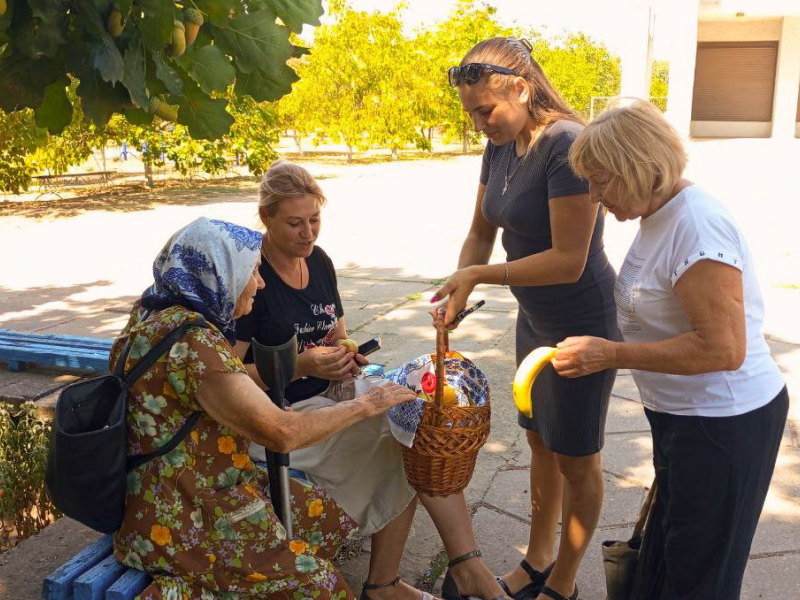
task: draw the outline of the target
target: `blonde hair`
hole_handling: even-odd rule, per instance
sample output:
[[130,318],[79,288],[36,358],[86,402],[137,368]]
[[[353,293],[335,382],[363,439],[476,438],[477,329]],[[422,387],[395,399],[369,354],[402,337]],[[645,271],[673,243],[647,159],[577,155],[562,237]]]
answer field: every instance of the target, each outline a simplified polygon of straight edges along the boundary
[[642,100],[637,100],[628,106],[613,108],[602,113],[584,128],[572,144],[569,154],[569,160],[573,170],[578,176],[587,179],[600,173],[607,173],[621,182],[629,193],[638,200],[669,194],[680,180],[687,164],[687,156],[681,139],[677,132],[656,107]]
[[263,222],[266,217],[275,215],[282,200],[294,197],[309,195],[315,196],[322,207],[327,201],[318,183],[306,169],[301,166],[282,159],[279,159],[272,163],[267,171],[263,176],[259,189],[259,215]]
[[[538,62],[534,59],[524,42],[511,36],[506,38],[496,37],[479,42],[462,59],[460,66],[472,63],[485,63],[513,70],[523,79],[529,91],[528,111],[534,121],[540,125],[546,125],[556,120],[563,119],[583,124],[583,119],[566,103],[547,78]],[[506,96],[514,85],[514,77],[485,70],[480,79],[494,92]]]

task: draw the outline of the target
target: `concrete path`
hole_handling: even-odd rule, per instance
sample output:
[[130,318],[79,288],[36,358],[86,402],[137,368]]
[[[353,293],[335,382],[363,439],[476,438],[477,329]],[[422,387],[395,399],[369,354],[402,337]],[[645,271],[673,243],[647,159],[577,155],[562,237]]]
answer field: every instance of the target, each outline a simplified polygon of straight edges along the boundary
[[[381,334],[385,348],[373,358],[392,366],[434,348],[434,334],[425,311],[433,291],[455,263],[461,240],[469,222],[479,157],[435,163],[407,163],[349,168],[311,164],[330,199],[321,242],[335,260],[349,329],[359,342]],[[149,264],[171,231],[202,214],[248,224],[255,224],[255,185],[242,183],[242,189],[217,186],[172,193],[124,196],[105,206],[55,203],[12,212],[0,206],[0,256],[4,256],[0,281],[0,328],[110,337],[124,324],[129,304],[150,281]],[[779,316],[768,321],[771,346],[793,392],[790,416],[776,471],[752,551],[742,596],[746,600],[768,597],[800,598],[800,429],[800,327],[794,315],[797,304],[797,244],[784,220],[747,204],[750,185],[736,201],[757,254],[769,257],[761,274],[769,305]],[[515,301],[504,288],[483,285],[473,298],[485,297],[486,307],[467,319],[452,338],[452,346],[474,359],[490,378],[493,400],[492,434],[480,457],[467,497],[473,512],[473,525],[489,565],[497,574],[508,570],[524,556],[529,520],[528,447],[516,421],[510,386],[513,374]],[[614,389],[603,456],[606,496],[602,517],[579,577],[582,599],[599,600],[605,597],[599,543],[606,539],[626,539],[652,475],[650,434],[631,375],[621,372]],[[0,599],[31,600],[39,597],[41,578],[86,544],[94,534],[65,519],[0,558]],[[426,513],[420,508],[404,558],[402,576],[409,581],[435,588],[443,569],[442,545]],[[38,398],[45,407],[70,377],[40,368],[21,375],[9,374],[0,367],[0,399]],[[636,227],[610,222],[605,237],[613,263],[618,264]],[[696,154],[721,154],[730,164],[729,178],[737,174],[734,158],[766,164],[768,160],[730,145],[700,148]],[[342,566],[356,590],[366,571],[367,547]],[[790,147],[796,161],[800,145]]]

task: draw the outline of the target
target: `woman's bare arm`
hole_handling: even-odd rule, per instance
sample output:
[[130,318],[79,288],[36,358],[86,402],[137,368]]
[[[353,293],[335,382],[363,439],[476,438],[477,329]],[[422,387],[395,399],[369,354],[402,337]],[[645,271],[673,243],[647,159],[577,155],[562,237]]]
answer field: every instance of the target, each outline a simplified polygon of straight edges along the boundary
[[275,452],[286,453],[296,449],[313,445],[363,419],[381,414],[395,404],[414,399],[415,393],[402,386],[390,383],[383,386],[374,386],[367,395],[326,407],[303,413],[282,410],[275,406],[263,391],[245,373],[229,373],[217,371],[204,375],[197,399],[204,410],[215,420],[226,427]]

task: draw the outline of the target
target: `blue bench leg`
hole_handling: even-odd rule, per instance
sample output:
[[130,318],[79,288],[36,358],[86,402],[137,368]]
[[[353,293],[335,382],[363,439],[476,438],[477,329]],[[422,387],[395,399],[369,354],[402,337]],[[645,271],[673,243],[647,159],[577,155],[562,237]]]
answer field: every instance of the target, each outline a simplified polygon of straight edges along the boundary
[[7,363],[7,367],[8,371],[15,372],[21,372],[26,370],[26,362],[10,360]]

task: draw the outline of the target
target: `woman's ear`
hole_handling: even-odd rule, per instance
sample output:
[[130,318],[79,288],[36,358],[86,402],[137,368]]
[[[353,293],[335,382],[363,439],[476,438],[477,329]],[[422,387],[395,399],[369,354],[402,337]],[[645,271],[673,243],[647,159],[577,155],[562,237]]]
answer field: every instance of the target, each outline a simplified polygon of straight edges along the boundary
[[525,81],[522,77],[516,77],[514,84],[515,90],[517,91],[518,95],[519,102],[522,104],[527,105],[530,97],[531,91],[529,87]]

